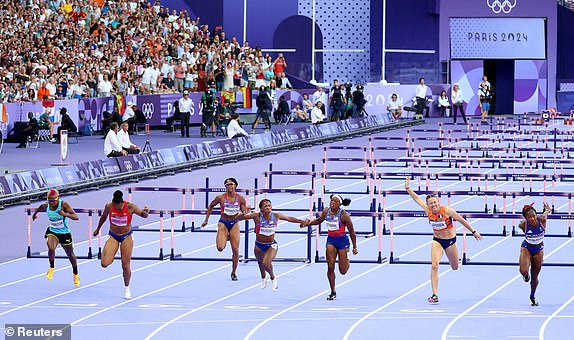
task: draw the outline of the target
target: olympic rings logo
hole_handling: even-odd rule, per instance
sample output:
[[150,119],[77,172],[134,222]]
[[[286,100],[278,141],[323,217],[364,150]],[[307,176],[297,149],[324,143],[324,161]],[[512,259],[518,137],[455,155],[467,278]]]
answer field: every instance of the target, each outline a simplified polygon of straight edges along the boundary
[[504,1],[497,0],[491,1],[493,0],[486,0],[488,6],[492,9],[495,14],[502,12],[506,14],[510,13],[511,10],[516,6],[517,0],[502,0]]
[[151,119],[153,115],[154,111],[154,104],[152,103],[143,103],[141,109],[146,119]]
[[127,171],[132,171],[132,165],[130,161],[124,161],[124,165]]

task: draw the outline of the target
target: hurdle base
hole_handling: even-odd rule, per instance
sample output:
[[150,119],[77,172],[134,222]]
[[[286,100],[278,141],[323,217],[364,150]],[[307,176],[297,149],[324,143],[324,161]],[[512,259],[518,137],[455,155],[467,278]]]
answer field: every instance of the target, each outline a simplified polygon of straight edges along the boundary
[[[381,257],[383,258],[378,258],[374,260],[360,259],[350,259],[350,263],[360,263],[377,264],[384,263],[390,261],[385,257]],[[315,261],[317,263],[326,263],[326,259],[324,256],[320,256],[317,260],[317,257]],[[336,264],[340,261],[336,260],[335,262]]]
[[[143,232],[158,232],[162,231],[165,233],[169,233],[171,232],[171,228],[165,228],[161,229],[157,228],[149,229],[151,228],[141,228],[138,226],[132,226],[132,230],[134,231]],[[183,232],[191,231],[191,228],[187,228],[177,229],[174,228],[174,233]]]
[[[392,234],[402,236],[432,236],[435,235],[431,232],[396,232],[396,231]],[[500,236],[504,237],[509,236],[508,233],[504,232],[498,233],[479,233],[483,236]],[[383,235],[390,235],[390,231],[383,229]],[[455,236],[463,236],[463,233],[458,232]]]
[[[206,258],[188,257],[184,257],[180,254],[174,254],[176,255],[171,256],[173,255],[168,256],[170,260],[177,261],[212,261],[231,262],[233,258]],[[255,259],[245,258],[240,255],[239,263],[240,262],[246,263],[253,260]]]
[[[388,263],[395,264],[412,264],[431,265],[433,261],[423,260],[420,261],[416,260],[402,260],[401,261],[399,257],[395,257]],[[451,264],[447,261],[442,261],[438,264],[445,265],[449,265]]]
[[[34,258],[49,259],[49,256],[47,255],[40,255],[40,253],[38,252],[34,252],[29,255],[29,257],[27,254],[27,258]],[[94,257],[83,255],[76,255],[76,258],[79,259],[93,259]],[[57,255],[53,258],[58,259],[69,259],[67,255]]]

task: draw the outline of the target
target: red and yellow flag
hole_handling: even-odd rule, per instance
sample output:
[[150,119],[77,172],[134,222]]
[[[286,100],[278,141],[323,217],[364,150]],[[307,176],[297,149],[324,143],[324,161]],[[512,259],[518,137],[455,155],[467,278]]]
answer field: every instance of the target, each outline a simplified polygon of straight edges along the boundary
[[0,121],[3,123],[7,123],[7,116],[6,105],[2,103],[3,104],[0,104],[2,106],[1,111],[1,119]]

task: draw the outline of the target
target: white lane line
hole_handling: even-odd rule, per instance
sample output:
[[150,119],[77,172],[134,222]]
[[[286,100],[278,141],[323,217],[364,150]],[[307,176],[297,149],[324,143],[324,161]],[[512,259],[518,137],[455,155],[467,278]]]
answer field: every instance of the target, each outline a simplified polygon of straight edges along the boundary
[[545,338],[544,334],[547,327],[551,320],[554,318],[571,303],[574,301],[574,296],[573,296],[563,304],[553,313],[544,321],[539,331],[539,333],[538,337],[540,340],[544,340]]
[[[247,291],[261,286],[257,283],[244,289],[210,302],[178,316],[168,321],[163,323],[160,327],[157,328],[152,332],[144,339],[149,340],[162,330],[171,324],[191,314],[206,308],[215,304],[243,293]],[[293,272],[301,269],[307,266],[309,266],[306,264],[297,267],[279,275],[276,277],[280,277],[284,275],[287,275]],[[150,294],[154,292],[148,293]]]
[[[467,314],[479,306],[493,296],[505,288],[516,280],[523,277],[519,274],[509,280],[501,286],[473,305],[461,313],[456,317],[452,320],[448,324],[443,331],[441,338],[442,340],[446,340],[448,335],[449,330],[451,329],[456,322],[462,318]],[[558,251],[573,241],[574,239],[570,239],[559,246],[547,255],[546,254],[545,259],[549,258]]]

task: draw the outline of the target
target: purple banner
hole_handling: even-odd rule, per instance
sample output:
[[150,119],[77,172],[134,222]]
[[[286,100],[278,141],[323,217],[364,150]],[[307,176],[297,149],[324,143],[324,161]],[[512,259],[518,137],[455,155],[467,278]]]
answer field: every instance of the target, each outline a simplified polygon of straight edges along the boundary
[[[91,125],[96,130],[100,130],[102,127],[101,123],[103,116],[103,112],[106,111],[112,113],[115,106],[115,97],[106,97],[104,98],[84,98],[78,100],[78,114],[84,117],[84,120],[82,124],[77,126],[80,132],[86,124]],[[127,97],[126,102],[127,104]]]
[[146,169],[151,167],[151,163],[146,154],[136,154],[134,155],[130,155],[116,158],[122,172],[128,172]]
[[[558,18],[557,3],[553,1],[521,0],[505,2],[501,1],[469,0],[465,1],[455,0],[442,0],[440,3],[440,18],[439,35],[440,39],[439,60],[448,60],[450,56],[450,43],[449,39],[450,23],[450,19],[458,17],[463,18],[468,18],[470,13],[468,9],[472,8],[472,17],[483,18],[545,18],[546,26],[546,34],[547,42],[546,46],[547,56],[547,70],[557,70],[557,39],[558,35],[557,30]],[[555,107],[556,103],[556,72],[548,72],[548,76],[546,84],[537,84],[538,88],[545,89],[548,100],[548,107]],[[515,93],[515,96],[526,97],[529,93]],[[476,86],[473,82],[472,87]],[[472,111],[472,107],[468,111]]]
[[90,179],[89,172],[80,164],[74,164],[69,166],[61,167],[58,169],[65,184],[69,184]]
[[4,179],[6,183],[6,188],[8,188],[9,189],[5,191],[8,191],[13,194],[30,190],[30,189],[18,174],[10,174],[4,176]]
[[102,160],[102,166],[104,170],[105,175],[108,176],[121,174],[121,170],[117,161],[117,159],[113,158],[110,158]]
[[47,168],[49,169],[44,169],[40,170],[45,181],[47,187],[61,186],[61,185],[65,184],[61,174],[58,168]]
[[4,195],[12,193],[10,186],[6,180],[7,179],[3,176],[0,176],[0,197]]
[[[161,153],[158,151],[154,151],[147,153],[147,155],[152,167],[158,167],[162,166],[166,164]],[[173,158],[173,153],[172,156]]]

